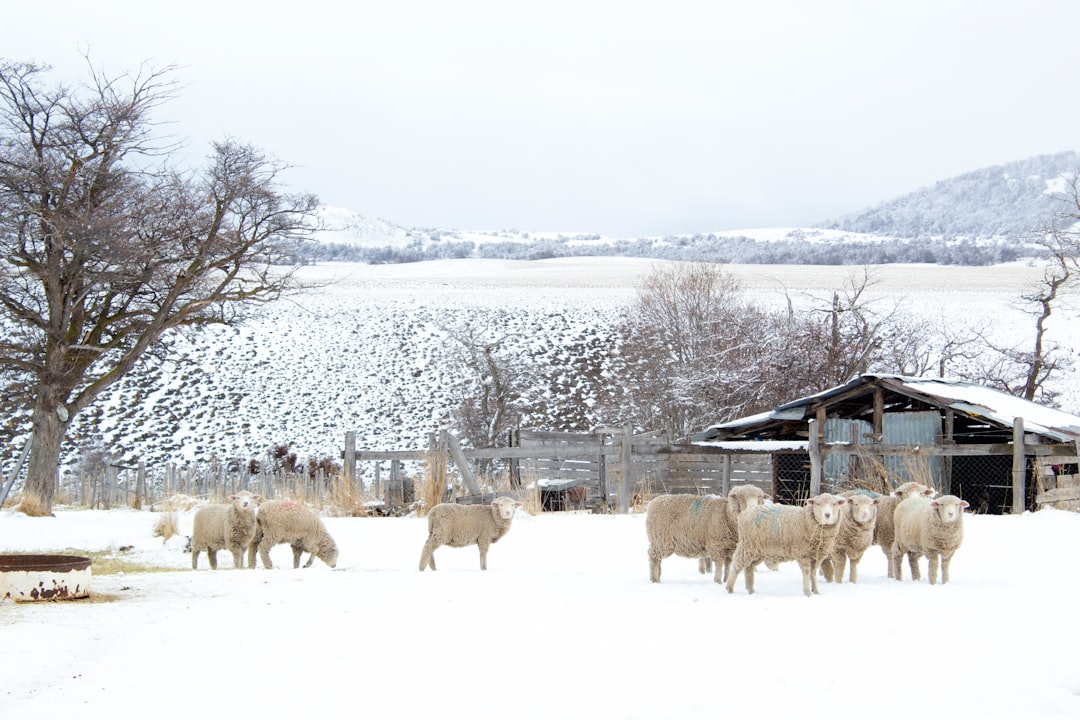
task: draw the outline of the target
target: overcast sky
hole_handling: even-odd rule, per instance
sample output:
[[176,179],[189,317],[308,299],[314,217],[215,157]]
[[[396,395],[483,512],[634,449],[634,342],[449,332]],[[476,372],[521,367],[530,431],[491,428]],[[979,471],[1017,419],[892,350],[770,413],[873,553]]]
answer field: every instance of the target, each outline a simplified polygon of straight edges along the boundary
[[232,136],[251,142],[296,167],[287,177],[293,188],[317,193],[324,203],[412,227],[582,232],[630,236],[805,225],[869,206],[958,174],[1039,154],[1080,149],[1080,40],[1080,3],[1073,0],[848,0],[631,1],[557,0],[340,0],[199,0],[176,3],[52,0],[44,4],[21,2],[6,7],[2,57],[47,62],[66,74],[82,70],[87,47],[96,65],[118,70],[175,65],[184,90],[159,114],[202,155],[210,141]]

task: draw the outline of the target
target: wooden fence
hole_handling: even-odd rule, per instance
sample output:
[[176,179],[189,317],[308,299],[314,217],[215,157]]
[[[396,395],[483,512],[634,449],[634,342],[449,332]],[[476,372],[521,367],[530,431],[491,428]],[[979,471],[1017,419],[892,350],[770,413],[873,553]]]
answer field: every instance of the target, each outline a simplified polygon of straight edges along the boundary
[[373,465],[376,485],[382,484],[382,463],[390,462],[390,475],[385,484],[385,496],[388,503],[405,502],[408,488],[403,483],[402,463],[438,461],[454,466],[464,491],[455,498],[459,503],[487,499],[492,494],[483,489],[472,468],[477,460],[497,461],[511,491],[521,490],[535,481],[544,493],[559,495],[574,487],[585,487],[587,506],[595,510],[626,512],[634,501],[665,493],[726,494],[733,484],[753,484],[771,494],[773,483],[772,455],[767,452],[743,452],[711,447],[673,444],[667,439],[655,434],[633,435],[628,428],[604,428],[591,433],[571,433],[516,430],[510,434],[508,447],[464,450],[452,435],[445,432],[431,438],[427,450],[401,450],[395,451],[355,449],[355,434],[346,436],[344,474],[356,478],[358,465]]

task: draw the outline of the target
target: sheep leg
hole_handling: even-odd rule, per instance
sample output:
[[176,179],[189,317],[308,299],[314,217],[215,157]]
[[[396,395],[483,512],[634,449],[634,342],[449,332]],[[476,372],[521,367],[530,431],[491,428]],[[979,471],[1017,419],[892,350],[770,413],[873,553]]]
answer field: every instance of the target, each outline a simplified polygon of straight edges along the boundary
[[887,577],[890,579],[897,579],[896,574],[894,558],[890,549],[882,546],[882,550],[887,559]]
[[700,574],[707,574],[713,570],[713,561],[710,556],[699,557],[698,569]]
[[[727,582],[726,581],[731,572],[732,564],[732,557],[733,556],[729,555],[724,558],[723,581]],[[718,579],[717,582],[721,582]]]
[[853,584],[857,582],[857,565],[861,559],[861,555],[859,558],[854,557],[850,558],[849,581]]
[[428,566],[432,571],[436,570],[433,554],[435,549],[437,549],[440,545],[434,536],[429,536],[423,548],[419,566],[419,570],[424,571]]
[[269,550],[273,546],[265,540],[264,540],[259,543],[258,550],[259,556],[263,564],[264,568],[269,569],[273,567],[269,554]]
[[748,594],[754,594],[754,587],[756,566],[758,565],[758,561],[754,561],[747,565],[744,571],[744,581]]
[[942,584],[945,584],[949,582],[949,567],[951,560],[951,554],[942,554],[941,563]]
[[207,549],[207,555],[210,565],[211,569],[217,570],[217,550]]
[[802,572],[803,580],[803,592],[808,598],[817,593],[816,582],[816,564],[810,558],[801,558],[797,561]]
[[936,585],[937,579],[939,559],[939,553],[935,551],[932,551],[927,554],[928,568],[928,577],[930,585]]
[[247,560],[247,567],[251,569],[256,568],[256,557],[258,549],[258,541],[253,541],[248,545]]
[[490,543],[484,539],[479,539],[477,544],[479,549],[480,557],[480,566],[482,571],[486,570],[486,559],[488,550]]
[[918,560],[921,555],[915,552],[909,551],[908,556],[909,565],[911,572],[912,578],[915,582],[921,580],[921,574],[918,563]]
[[654,583],[659,583],[661,576],[661,563],[665,556],[650,546],[648,553],[650,573],[650,581]]
[[890,577],[902,582],[902,564],[903,554],[894,542],[889,557]]
[[[832,556],[826,556],[820,564],[822,574],[827,582],[832,583],[836,578],[836,564]],[[843,566],[840,564],[840,577],[842,580]]]
[[241,549],[234,549],[231,551],[233,558],[233,568],[244,568],[244,555],[242,547]]
[[[732,571],[728,574],[726,582],[726,589],[729,594],[734,592],[734,585],[739,573],[743,571],[745,566],[744,562],[740,556],[737,553],[733,561]],[[747,589],[750,590],[750,581],[748,577],[747,582]]]
[[192,569],[197,569],[197,565],[198,557],[201,551],[193,548],[192,553]]
[[300,562],[303,551],[303,547],[300,543],[295,543],[291,545],[294,563],[294,569],[300,568]]

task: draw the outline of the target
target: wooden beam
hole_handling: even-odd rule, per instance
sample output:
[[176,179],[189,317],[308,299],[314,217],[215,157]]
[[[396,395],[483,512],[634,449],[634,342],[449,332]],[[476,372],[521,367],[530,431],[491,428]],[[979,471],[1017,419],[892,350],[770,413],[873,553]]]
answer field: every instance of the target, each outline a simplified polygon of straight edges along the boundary
[[1021,416],[1014,419],[1013,432],[1013,450],[1012,483],[1013,487],[1012,514],[1018,515],[1024,513],[1026,501],[1025,485],[1026,467],[1026,455],[1024,443],[1024,420]]

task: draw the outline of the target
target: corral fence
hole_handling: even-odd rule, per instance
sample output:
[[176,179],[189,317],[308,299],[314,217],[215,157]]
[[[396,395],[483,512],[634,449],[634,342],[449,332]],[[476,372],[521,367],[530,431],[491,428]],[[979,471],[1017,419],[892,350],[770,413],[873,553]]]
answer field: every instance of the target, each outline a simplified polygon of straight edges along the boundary
[[355,449],[355,434],[347,433],[344,457],[345,476],[358,476],[362,467],[375,477],[375,485],[390,505],[409,503],[414,489],[403,471],[404,463],[447,463],[448,477],[456,477],[459,482],[449,484],[443,499],[464,503],[489,501],[494,495],[492,478],[478,478],[474,470],[478,462],[496,466],[507,492],[523,494],[530,485],[538,488],[544,510],[587,509],[597,512],[628,512],[631,506],[641,506],[654,495],[668,493],[725,494],[735,484],[753,484],[770,493],[774,476],[769,452],[734,452],[718,448],[675,444],[657,433],[633,434],[629,428],[602,428],[590,433],[547,432],[518,429],[510,432],[506,448],[463,449],[455,437],[445,431],[431,436],[427,450],[379,450]]

